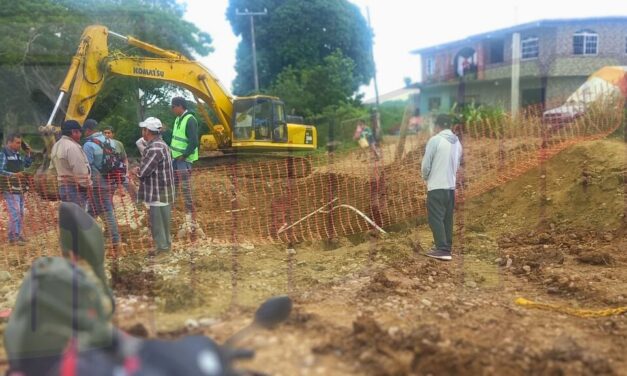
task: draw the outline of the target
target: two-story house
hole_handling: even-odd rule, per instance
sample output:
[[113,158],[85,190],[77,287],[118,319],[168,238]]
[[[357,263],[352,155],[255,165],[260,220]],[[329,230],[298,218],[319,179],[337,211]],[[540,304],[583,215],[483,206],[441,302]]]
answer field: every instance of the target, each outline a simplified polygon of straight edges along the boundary
[[[477,35],[440,45],[418,49],[411,52],[421,56],[422,73],[420,107],[422,113],[448,111],[454,103],[463,104],[474,103],[501,107],[508,110],[534,104],[551,106],[568,96],[593,72],[601,67],[609,65],[627,65],[627,17],[604,17],[600,18],[550,20],[537,21]],[[516,106],[512,108],[512,97]]]

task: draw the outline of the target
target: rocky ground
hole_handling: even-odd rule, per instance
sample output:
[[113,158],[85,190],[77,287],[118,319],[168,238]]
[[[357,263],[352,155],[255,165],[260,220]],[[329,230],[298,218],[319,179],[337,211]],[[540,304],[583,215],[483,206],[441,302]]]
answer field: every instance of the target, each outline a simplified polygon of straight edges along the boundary
[[[449,263],[434,261],[422,255],[431,244],[430,233],[423,219],[397,226],[386,235],[375,233],[323,242],[299,244],[291,251],[282,246],[230,245],[181,244],[173,255],[155,266],[139,253],[120,258],[114,287],[118,303],[115,324],[140,337],[176,338],[188,334],[206,334],[220,343],[249,323],[257,305],[270,296],[288,293],[295,301],[293,313],[286,323],[272,331],[259,330],[240,344],[256,350],[256,358],[240,366],[277,375],[627,375],[627,314],[584,318],[554,310],[533,309],[515,304],[517,297],[574,309],[603,309],[627,306],[627,240],[624,222],[624,175],[626,150],[623,143],[607,140],[584,144],[562,152],[546,166],[546,171],[533,170],[516,180],[462,204],[457,215],[455,259]],[[9,307],[26,267],[21,266],[0,275],[0,309]],[[547,199],[541,200],[545,185]]]

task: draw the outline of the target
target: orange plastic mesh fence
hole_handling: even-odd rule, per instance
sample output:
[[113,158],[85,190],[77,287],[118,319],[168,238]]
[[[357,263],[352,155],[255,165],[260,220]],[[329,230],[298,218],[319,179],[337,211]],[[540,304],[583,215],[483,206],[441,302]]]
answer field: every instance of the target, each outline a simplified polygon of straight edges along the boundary
[[[421,177],[420,165],[428,135],[427,131],[406,137],[402,159],[395,160],[396,138],[387,139],[380,147],[380,158],[376,159],[370,149],[354,149],[342,152],[315,153],[305,157],[294,155],[292,159],[245,161],[236,162],[226,167],[194,168],[192,173],[193,225],[187,224],[182,195],[177,194],[172,217],[172,232],[175,248],[192,240],[208,243],[231,244],[293,243],[339,237],[364,232],[373,228],[364,215],[383,228],[425,214],[426,187]],[[609,103],[568,123],[543,124],[541,108],[528,108],[515,118],[503,116],[499,119],[476,121],[456,129],[464,146],[463,169],[464,180],[459,189],[467,200],[513,179],[575,143],[605,137],[622,125],[623,103]],[[6,200],[0,211],[0,240],[2,261],[8,266],[25,263],[40,255],[58,253],[57,201],[51,200],[57,193],[56,180],[51,177],[36,187],[34,179],[9,182],[31,187],[24,195],[23,235],[29,240],[24,247],[9,243],[7,235],[12,225]],[[152,247],[147,210],[135,204],[122,185],[116,187],[113,197],[114,217],[127,252],[144,252]],[[87,191],[92,200],[97,196]],[[131,179],[131,186],[138,184]],[[104,224],[105,218],[98,219]]]

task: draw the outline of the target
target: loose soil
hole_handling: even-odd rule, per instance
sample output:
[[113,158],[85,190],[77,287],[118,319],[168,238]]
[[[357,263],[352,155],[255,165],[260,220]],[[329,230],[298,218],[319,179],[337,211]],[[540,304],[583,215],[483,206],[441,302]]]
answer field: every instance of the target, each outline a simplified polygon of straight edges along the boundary
[[[182,246],[165,261],[155,264],[140,254],[128,254],[119,260],[114,287],[118,302],[115,324],[140,337],[177,338],[184,335],[201,333],[221,342],[249,323],[257,305],[270,296],[288,293],[296,302],[290,319],[273,331],[259,330],[239,344],[256,350],[256,357],[241,366],[276,375],[627,375],[627,315],[583,319],[553,311],[524,308],[513,303],[517,297],[578,309],[604,309],[627,305],[627,239],[625,235],[624,175],[627,152],[625,144],[614,139],[579,144],[560,153],[544,166],[530,171],[511,182],[468,201],[460,202],[456,228],[456,247],[452,263],[439,262],[422,256],[431,243],[431,235],[423,217],[394,228],[386,235],[372,233],[327,241],[295,244],[293,251],[283,246],[262,246],[247,244],[217,246],[202,240],[191,246]],[[8,306],[26,268],[16,266],[9,281],[0,286],[0,310]]]

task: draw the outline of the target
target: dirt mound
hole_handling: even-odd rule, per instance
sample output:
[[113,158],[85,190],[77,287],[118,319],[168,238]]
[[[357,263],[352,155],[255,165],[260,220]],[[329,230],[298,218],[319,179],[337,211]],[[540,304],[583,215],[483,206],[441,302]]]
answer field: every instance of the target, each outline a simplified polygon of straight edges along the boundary
[[534,355],[528,367],[532,374],[555,375],[611,375],[615,374],[612,366],[606,359],[598,356],[588,351],[571,337],[566,335],[562,335],[556,339],[551,347]]
[[338,354],[348,361],[354,361],[363,375],[406,375],[411,374],[458,375],[497,374],[524,375],[530,374],[559,375],[571,374],[582,375],[614,375],[613,367],[606,359],[588,351],[570,336],[563,335],[555,339],[552,345],[542,349],[536,349],[520,345],[513,347],[488,347],[471,340],[447,337],[438,326],[427,324],[420,325],[415,329],[406,333],[395,327],[385,329],[371,316],[362,316],[353,322],[352,330],[338,330],[327,342],[312,349],[315,354]]
[[389,333],[384,331],[372,317],[364,316],[357,319],[353,324],[352,331],[346,330],[338,331],[336,335],[332,336],[329,342],[313,348],[312,351],[317,354],[323,354],[338,353],[350,359],[359,359],[360,368],[367,374],[374,375],[400,375],[409,373],[412,360],[413,346],[411,342],[402,337],[395,339]]
[[476,231],[490,231],[502,233],[532,230],[539,227],[546,231],[551,226],[557,229],[575,228],[579,230],[603,231],[619,228],[624,221],[624,171],[627,167],[625,157],[627,153],[627,146],[622,140],[606,139],[590,142],[582,143],[563,151],[546,163],[544,172],[539,168],[532,169],[512,182],[498,187],[465,203],[465,210],[473,215],[468,215],[466,227]]
[[379,271],[373,276],[368,284],[362,288],[358,294],[359,297],[364,298],[371,298],[375,295],[380,296],[386,296],[390,294],[398,294],[397,288],[401,283],[398,281],[393,281],[389,279],[383,271]]
[[[555,228],[548,232],[538,232],[534,231],[515,234],[510,233],[498,239],[500,255],[496,263],[512,274],[538,284],[543,287],[548,294],[575,298],[583,302],[607,302],[618,303],[621,294],[609,287],[614,285],[613,281],[620,273],[620,267],[624,262],[624,254],[616,244],[616,240],[621,238],[615,236],[612,231],[595,231],[570,228],[559,230]],[[580,266],[584,266],[583,271]]]

